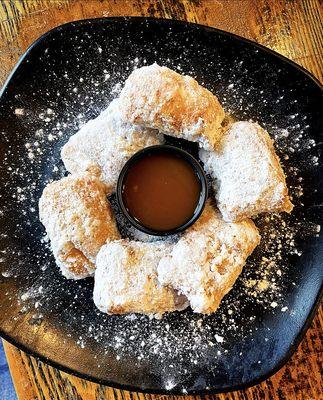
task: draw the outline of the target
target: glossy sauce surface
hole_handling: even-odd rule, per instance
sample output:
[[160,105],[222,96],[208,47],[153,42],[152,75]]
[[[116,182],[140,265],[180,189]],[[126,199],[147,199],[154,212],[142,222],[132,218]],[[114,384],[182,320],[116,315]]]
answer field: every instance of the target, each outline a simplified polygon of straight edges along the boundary
[[122,189],[122,199],[129,214],[145,227],[158,231],[165,231],[177,228],[189,220],[193,215],[199,200],[201,188],[201,184],[192,166],[185,160],[179,156],[166,151],[153,154],[147,154],[132,165],[125,177]]

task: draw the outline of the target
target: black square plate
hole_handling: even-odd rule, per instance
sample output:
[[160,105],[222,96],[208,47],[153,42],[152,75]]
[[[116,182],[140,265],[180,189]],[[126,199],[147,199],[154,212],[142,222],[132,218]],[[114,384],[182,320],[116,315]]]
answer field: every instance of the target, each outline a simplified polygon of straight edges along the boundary
[[[286,59],[245,39],[211,28],[177,21],[136,18],[107,18],[70,23],[50,31],[31,46],[19,62],[2,91],[1,104],[0,183],[0,335],[12,343],[52,365],[87,379],[121,388],[158,393],[186,393],[223,392],[253,385],[268,377],[280,368],[295,350],[311,321],[318,303],[322,281],[322,237],[318,227],[322,222],[322,161],[319,147],[322,143],[321,90],[318,82],[304,70]],[[263,237],[262,243],[251,258],[234,288],[225,298],[218,312],[209,316],[196,315],[189,311],[168,315],[162,320],[150,320],[143,316],[106,316],[96,311],[92,299],[92,280],[68,281],[61,276],[54,262],[38,217],[38,199],[46,183],[65,174],[59,155],[60,148],[82,123],[98,114],[118,93],[123,82],[134,67],[156,62],[192,76],[216,94],[227,110],[237,118],[257,120],[266,127],[274,138],[286,172],[295,208],[290,216],[264,216],[256,220]]]

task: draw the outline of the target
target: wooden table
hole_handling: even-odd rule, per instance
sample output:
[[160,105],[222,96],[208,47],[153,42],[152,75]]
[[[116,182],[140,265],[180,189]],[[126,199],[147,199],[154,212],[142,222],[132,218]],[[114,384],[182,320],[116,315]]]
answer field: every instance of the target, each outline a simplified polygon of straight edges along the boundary
[[[19,57],[32,42],[49,29],[66,22],[85,18],[119,16],[148,16],[178,19],[217,27],[248,38],[269,47],[300,64],[322,81],[322,46],[323,30],[320,22],[322,15],[318,0],[123,0],[0,0],[0,85],[2,84]],[[16,390],[20,400],[48,399],[81,400],[116,399],[153,399],[176,396],[145,395],[118,390],[98,385],[69,375],[38,361],[5,342],[5,350]],[[213,399],[284,399],[317,400],[323,397],[322,382],[320,373],[322,369],[321,338],[323,313],[321,309],[313,322],[297,352],[287,364],[271,378],[261,384],[249,389],[224,395],[206,396]]]

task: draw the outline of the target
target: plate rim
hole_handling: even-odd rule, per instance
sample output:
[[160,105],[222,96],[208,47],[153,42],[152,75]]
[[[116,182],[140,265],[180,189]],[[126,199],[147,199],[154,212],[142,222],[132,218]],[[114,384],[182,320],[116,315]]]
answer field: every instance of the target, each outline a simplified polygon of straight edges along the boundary
[[85,25],[94,22],[99,23],[105,21],[114,22],[123,21],[127,22],[133,20],[142,21],[152,21],[189,26],[195,26],[200,28],[217,32],[223,36],[232,37],[243,42],[247,43],[268,53],[275,56],[291,65],[303,73],[312,80],[318,86],[321,91],[323,91],[323,85],[310,71],[283,55],[267,47],[252,40],[230,32],[207,25],[175,19],[165,18],[160,18],[140,16],[115,16],[113,17],[108,17],[88,18],[67,22],[57,26],[49,30],[40,36],[28,46],[24,53],[20,57],[5,81],[0,91],[0,101],[5,91],[5,90],[20,65],[32,49],[48,36],[60,30],[78,25]]
[[[239,41],[250,44],[254,47],[276,57],[300,71],[313,81],[322,92],[323,86],[317,78],[310,72],[298,64],[284,56],[254,41],[226,31],[206,25],[181,20],[139,16],[116,16],[114,17],[104,17],[83,19],[67,22],[57,26],[44,33],[32,43],[28,47],[24,53],[19,57],[18,61],[5,81],[0,91],[0,101],[4,95],[11,80],[24,60],[29,54],[33,48],[40,44],[46,37],[64,29],[72,28],[93,23],[107,22],[113,23],[123,21],[136,21],[140,22],[149,21],[154,21],[163,24],[189,26],[194,26],[206,30],[216,32],[223,36],[237,39]],[[239,390],[243,390],[256,385],[268,379],[281,369],[291,358],[299,346],[313,320],[320,303],[323,293],[323,282],[320,287],[312,307],[303,326],[299,331],[295,339],[290,345],[288,350],[278,363],[273,368],[254,379],[237,385],[218,389],[214,388],[206,389],[187,390],[186,395],[209,395],[223,393],[227,393]],[[83,379],[99,384],[109,386],[113,388],[135,392],[150,394],[177,395],[184,395],[183,392],[175,387],[169,390],[163,389],[157,389],[153,390],[135,386],[130,384],[119,384],[115,382],[98,378],[94,376],[81,373],[54,361],[32,349],[28,346],[20,343],[3,331],[0,325],[0,336],[9,343],[33,357],[59,370]]]

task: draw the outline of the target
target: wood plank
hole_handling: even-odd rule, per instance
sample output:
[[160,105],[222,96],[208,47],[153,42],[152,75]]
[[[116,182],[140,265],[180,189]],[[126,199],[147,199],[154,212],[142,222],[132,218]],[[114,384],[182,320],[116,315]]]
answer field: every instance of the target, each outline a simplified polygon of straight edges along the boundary
[[[34,40],[50,29],[66,22],[86,18],[126,15],[150,16],[186,20],[220,28],[256,41],[292,59],[307,69],[322,81],[322,24],[322,9],[318,0],[194,0],[64,0],[0,0],[0,85],[2,84],[19,57]],[[7,343],[4,343],[6,353],[18,396],[20,400],[41,399],[74,399],[83,400],[106,399],[135,400],[167,398],[176,400],[175,396],[146,395],[121,391],[95,384],[64,373],[34,359]],[[286,366],[265,382],[250,389],[225,395],[207,396],[207,399],[235,400],[246,399],[262,399],[266,400],[297,399],[302,400],[323,398],[321,374],[322,367],[321,338],[323,313],[321,309],[297,352]],[[193,400],[193,396],[186,399]]]
[[89,1],[51,0],[0,0],[0,60],[2,67],[0,74],[0,85],[4,81],[18,59],[28,46],[42,34],[60,24],[78,19],[108,16],[133,15],[150,16],[186,20],[212,26],[229,31],[256,41],[296,61],[322,80],[322,24],[319,23],[322,16],[322,11],[317,0],[295,1],[250,0],[216,1],[212,0],[196,1],[184,0],[180,1],[166,0],[140,0],[125,1],[121,0],[107,1],[93,0]]

